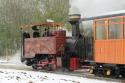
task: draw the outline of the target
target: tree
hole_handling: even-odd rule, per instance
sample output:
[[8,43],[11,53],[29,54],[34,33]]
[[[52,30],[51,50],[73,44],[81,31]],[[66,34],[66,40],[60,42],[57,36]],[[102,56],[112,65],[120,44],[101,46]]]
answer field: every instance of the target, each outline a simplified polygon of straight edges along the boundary
[[35,22],[45,22],[47,18],[48,19],[51,19],[55,21],[61,22],[65,22],[68,16],[69,6],[69,0],[0,0],[0,51],[1,55],[5,55],[4,53],[10,54],[14,53],[9,50],[15,50],[16,53],[17,48],[20,43],[20,32],[19,30],[22,25],[29,24]]
[[46,19],[51,19],[58,22],[66,22],[68,17],[69,7],[69,0],[40,0],[41,2],[40,1],[41,7],[40,6],[42,18],[45,22]]

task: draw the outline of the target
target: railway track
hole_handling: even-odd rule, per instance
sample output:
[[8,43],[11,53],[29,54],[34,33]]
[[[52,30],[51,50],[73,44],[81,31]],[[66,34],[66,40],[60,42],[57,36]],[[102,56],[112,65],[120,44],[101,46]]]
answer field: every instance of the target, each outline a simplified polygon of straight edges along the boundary
[[[115,79],[117,78],[113,78],[99,77],[92,74],[89,74],[88,69],[80,69],[82,70],[72,71],[74,72],[69,71],[71,72],[67,71],[63,72],[62,70],[52,71],[39,70],[36,71],[40,72],[50,73],[59,74],[72,76],[76,76],[85,78],[94,79],[101,80],[105,80],[111,82],[125,83],[125,79],[123,78],[119,78]],[[30,67],[26,66],[22,64],[17,64],[19,65],[15,64],[5,63],[0,63],[0,68],[7,69],[13,69],[22,70],[31,71],[35,71],[37,70],[34,70]]]
[[111,82],[125,83],[125,79],[123,78],[116,78],[118,79],[114,78],[100,77],[96,76],[93,74],[89,74],[89,72],[85,69],[80,70],[71,72],[67,71],[64,72],[59,70],[60,71],[49,71],[39,70],[39,72],[43,72],[50,73],[59,74],[72,76],[76,76],[85,78],[94,79],[101,80],[105,80]]

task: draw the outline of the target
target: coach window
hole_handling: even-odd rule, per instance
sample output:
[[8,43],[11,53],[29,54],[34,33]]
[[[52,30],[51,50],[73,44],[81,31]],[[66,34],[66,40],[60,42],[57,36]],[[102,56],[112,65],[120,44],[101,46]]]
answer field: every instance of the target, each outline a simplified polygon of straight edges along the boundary
[[99,39],[106,39],[105,31],[105,27],[103,26],[96,26],[96,37],[97,41]]
[[120,39],[120,18],[114,18],[110,20],[109,23],[109,39]]
[[96,24],[96,40],[101,40],[106,39],[106,35],[105,22],[104,20],[100,20],[102,21],[97,21]]
[[109,39],[120,39],[120,25],[118,24],[113,24],[115,25],[110,25],[109,28]]

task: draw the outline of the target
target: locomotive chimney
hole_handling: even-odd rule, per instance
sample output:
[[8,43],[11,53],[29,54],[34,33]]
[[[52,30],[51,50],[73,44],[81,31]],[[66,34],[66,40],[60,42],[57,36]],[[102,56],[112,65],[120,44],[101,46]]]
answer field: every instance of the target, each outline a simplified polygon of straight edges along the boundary
[[71,14],[73,15],[69,15],[69,19],[68,20],[72,27],[72,37],[75,38],[79,38],[80,33],[79,28],[79,20],[81,19],[81,15],[79,14]]

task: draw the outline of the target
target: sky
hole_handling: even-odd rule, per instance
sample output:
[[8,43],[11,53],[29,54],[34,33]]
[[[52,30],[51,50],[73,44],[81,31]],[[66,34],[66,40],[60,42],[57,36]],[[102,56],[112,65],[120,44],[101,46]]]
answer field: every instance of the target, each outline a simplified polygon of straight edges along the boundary
[[76,13],[74,14],[78,13],[76,14],[81,14],[83,18],[85,15],[85,17],[94,16],[96,16],[101,14],[113,12],[114,11],[125,10],[125,0],[70,0],[71,6],[69,15],[70,14]]

